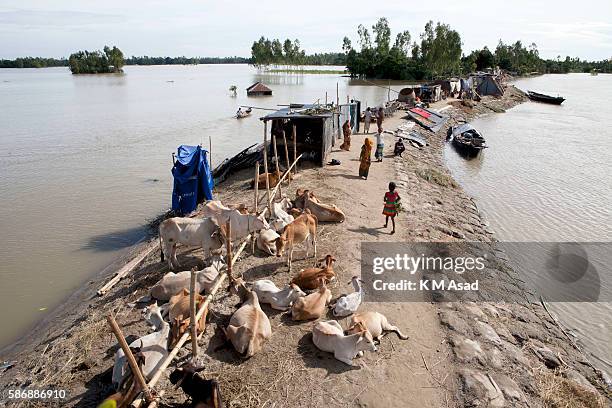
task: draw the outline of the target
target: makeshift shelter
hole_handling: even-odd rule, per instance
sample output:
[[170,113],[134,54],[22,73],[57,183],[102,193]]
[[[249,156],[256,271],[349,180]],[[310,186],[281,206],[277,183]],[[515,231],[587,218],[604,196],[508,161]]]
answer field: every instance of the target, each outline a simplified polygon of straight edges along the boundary
[[442,86],[433,84],[435,85],[423,85],[421,88],[420,96],[421,101],[426,102],[433,103],[441,100],[442,94]]
[[361,102],[353,100],[349,103],[345,104],[339,104],[340,110],[339,127],[341,128],[345,121],[349,120],[354,133],[358,133],[360,129],[360,122]]
[[471,76],[470,79],[472,79],[474,88],[477,93],[481,96],[491,95],[494,96],[502,96],[504,93],[503,88],[493,75],[489,74],[477,74]]
[[[303,153],[302,160],[310,160],[322,166],[326,163],[328,155],[334,142],[335,129],[332,110],[324,105],[311,105],[293,104],[270,114],[260,119],[265,122],[272,122],[269,127],[270,141],[273,134],[276,138],[277,147],[279,154],[279,162],[284,163],[284,149],[283,130],[287,141],[290,161],[294,156],[293,126],[296,130],[296,157]],[[272,144],[270,144],[268,157],[272,157]]]
[[195,210],[200,202],[213,199],[213,180],[207,156],[208,151],[199,146],[194,146],[180,145],[177,150],[176,160],[172,169],[172,174],[174,178],[174,187],[172,197],[172,208],[178,215],[185,215],[190,213]]
[[246,89],[247,93],[247,96],[253,96],[272,95],[272,90],[261,82],[257,82],[250,86]]

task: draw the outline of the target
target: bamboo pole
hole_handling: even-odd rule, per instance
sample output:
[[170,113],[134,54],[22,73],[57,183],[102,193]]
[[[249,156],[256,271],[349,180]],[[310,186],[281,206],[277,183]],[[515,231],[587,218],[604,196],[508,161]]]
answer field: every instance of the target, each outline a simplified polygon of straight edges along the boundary
[[[258,187],[259,171],[259,162],[258,160],[255,164],[255,175],[254,196],[254,205],[253,214],[258,214],[259,189]],[[251,240],[251,251],[254,255],[255,251],[255,236],[254,234]]]
[[[276,134],[272,135],[273,148],[275,163],[276,173],[280,180],[280,170],[278,154],[277,147],[276,138]],[[279,187],[279,191],[281,196],[282,196],[282,188],[280,187],[280,183],[276,183]],[[272,200],[276,200],[276,196],[272,196]]]
[[129,347],[121,330],[114,317],[109,313],[107,316],[107,320],[125,355],[133,375],[140,388],[142,389],[146,402],[149,403],[153,400],[153,396],[137,363]]
[[266,175],[265,179],[267,195],[267,206],[270,211],[271,205],[271,201],[269,181],[268,163],[267,156],[268,145],[267,140],[267,121],[264,121],[264,151],[263,149],[264,155],[264,171]]
[[[287,172],[289,172],[290,163],[288,150],[287,141],[285,130],[283,130],[283,138],[284,144],[285,156],[287,168]],[[290,175],[287,179],[287,183],[289,186],[291,179]]]
[[339,84],[337,81],[337,87],[336,91],[338,92],[336,92],[337,94],[336,104],[339,108]]
[[[290,167],[287,172],[283,175],[279,181],[279,183],[283,181],[288,177],[289,173],[290,170],[294,168],[297,164],[297,163],[301,158],[303,154],[300,154]],[[276,186],[273,190],[274,194],[276,192],[275,189],[277,188]],[[265,193],[263,198],[262,196],[262,200],[265,196]],[[260,200],[261,202],[261,199]]]
[[293,154],[295,170],[294,169],[294,174],[296,174],[298,173],[297,162],[297,133],[296,126],[294,123],[293,128],[293,135],[292,133],[293,139],[293,144],[294,154]]
[[156,241],[149,244],[150,246],[129,262],[125,265],[115,274],[113,278],[97,291],[97,296],[102,296],[105,294],[126,275],[134,269],[139,264],[151,253],[158,248],[158,242]]
[[326,90],[325,97],[325,105],[329,104],[328,103],[328,93]]
[[198,353],[198,344],[196,312],[196,268],[192,268],[191,272],[190,293],[190,308],[191,330],[192,352],[192,357],[194,361],[197,359]]

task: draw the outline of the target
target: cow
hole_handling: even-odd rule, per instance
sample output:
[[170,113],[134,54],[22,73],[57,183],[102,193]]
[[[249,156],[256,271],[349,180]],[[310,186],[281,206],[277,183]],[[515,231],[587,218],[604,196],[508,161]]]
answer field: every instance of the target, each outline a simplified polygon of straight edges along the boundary
[[180,244],[202,248],[204,255],[204,259],[207,259],[212,251],[219,249],[223,246],[223,241],[220,235],[218,226],[209,218],[196,219],[176,217],[164,220],[159,227],[159,238],[161,250],[161,261],[164,262],[164,256],[168,257],[168,265],[173,271],[175,267],[181,267],[176,256],[176,245]]
[[297,218],[290,224],[285,227],[281,235],[276,241],[277,256],[281,258],[285,250],[287,250],[287,262],[290,273],[293,254],[293,251],[296,245],[306,241],[306,257],[308,257],[310,244],[314,247],[314,256],[316,260],[317,247],[316,244],[317,218],[311,214],[307,209],[302,215]]
[[[173,296],[190,287],[191,271],[183,271],[178,273],[168,272],[151,288],[150,293],[153,298],[164,301],[168,301]],[[196,272],[196,281],[195,288],[197,293],[210,292],[218,276],[225,264],[222,259],[213,257],[212,265]]]
[[390,324],[387,319],[383,314],[376,312],[360,312],[362,313],[357,313],[352,316],[349,322],[349,328],[346,333],[352,334],[359,332],[365,329],[374,340],[379,341],[386,333],[384,332],[392,331],[396,333],[400,339],[405,340],[409,338],[407,335],[402,334],[399,328]]
[[295,284],[301,288],[307,290],[318,289],[320,280],[324,279],[327,284],[335,278],[335,273],[331,264],[337,260],[330,255],[328,255],[321,261],[325,262],[325,267],[318,267],[308,268],[301,271],[291,280],[291,283]]
[[256,353],[261,350],[264,341],[270,338],[272,333],[270,322],[267,316],[261,309],[256,292],[247,290],[244,303],[231,317],[228,327],[223,329],[227,338],[238,352],[247,358],[251,357]]
[[295,207],[302,210],[309,209],[317,218],[321,222],[342,222],[346,219],[344,213],[335,205],[331,205],[323,203],[316,197],[312,191],[298,189],[296,193]]
[[261,279],[263,280],[258,280],[253,283],[253,289],[258,295],[260,303],[269,303],[272,309],[286,311],[292,304],[295,300],[306,295],[296,284],[291,284],[281,290],[272,281]]
[[263,251],[271,255],[276,255],[276,246],[275,241],[281,236],[273,229],[266,229],[268,230],[263,230],[258,234],[256,243],[258,248]]
[[[268,175],[269,181],[269,187],[275,187],[278,183],[281,177],[281,173],[277,170],[276,172],[272,173],[264,173],[259,175],[258,178],[257,182],[259,190],[260,189],[265,189],[266,187],[266,175]],[[254,188],[255,182],[254,178],[250,183],[251,188]]]
[[[171,326],[171,331],[169,345],[172,348],[183,334],[188,330],[190,323],[190,291],[184,288],[183,291],[169,299],[168,306],[168,316]],[[205,311],[199,320],[197,329],[199,333],[204,330],[207,311]],[[196,293],[196,311],[199,309],[200,305],[205,299],[205,297]]]
[[326,306],[330,301],[332,296],[331,291],[327,288],[323,279],[320,279],[319,290],[304,297],[299,298],[292,304],[291,311],[293,321],[316,319],[322,316],[325,312]]
[[368,337],[365,330],[360,332],[348,335],[344,335],[342,328],[337,321],[331,320],[330,321],[320,322],[316,323],[313,329],[313,342],[317,348],[323,351],[333,353],[336,359],[343,362],[348,365],[354,366],[353,359],[365,351],[378,351],[372,340]]
[[[145,378],[149,380],[152,375],[161,365],[163,361],[168,355],[168,339],[170,331],[170,325],[162,319],[160,308],[155,303],[146,309],[144,316],[146,321],[155,326],[156,331],[150,334],[144,336],[132,342],[129,346],[132,348],[138,348],[144,357],[145,363],[141,371]],[[127,371],[128,364],[123,350],[120,347],[115,354],[115,363],[112,375],[112,382],[116,387],[122,383]]]

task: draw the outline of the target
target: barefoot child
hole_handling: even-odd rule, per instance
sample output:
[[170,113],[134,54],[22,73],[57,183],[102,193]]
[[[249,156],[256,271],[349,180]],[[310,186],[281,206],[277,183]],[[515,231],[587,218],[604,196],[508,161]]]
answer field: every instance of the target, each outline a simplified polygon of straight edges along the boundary
[[386,217],[385,223],[384,227],[387,228],[389,219],[390,216],[391,218],[393,229],[391,234],[395,234],[395,221],[394,219],[397,214],[398,210],[399,203],[401,199],[399,195],[395,190],[396,186],[394,182],[390,182],[388,187],[389,191],[385,193],[384,199],[384,203],[383,213]]

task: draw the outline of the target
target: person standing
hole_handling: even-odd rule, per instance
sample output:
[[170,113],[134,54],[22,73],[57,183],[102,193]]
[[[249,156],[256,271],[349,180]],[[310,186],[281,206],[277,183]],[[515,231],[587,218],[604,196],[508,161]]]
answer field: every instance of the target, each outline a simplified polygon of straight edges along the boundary
[[342,127],[344,139],[343,143],[340,145],[340,149],[343,150],[350,151],[351,137],[352,131],[349,120],[346,120],[346,121]]
[[372,113],[370,107],[367,107],[364,117],[364,132],[365,134],[369,134],[369,130],[372,117]]
[[389,191],[385,193],[384,198],[384,202],[383,215],[386,216],[384,228],[387,228],[388,224],[389,218],[391,218],[393,228],[391,234],[395,234],[395,216],[397,215],[401,198],[395,190],[396,186],[394,182],[390,182],[388,186]]
[[366,181],[369,173],[369,169],[371,162],[372,142],[370,138],[365,138],[364,143],[361,149],[360,157],[359,176],[364,177]]
[[383,128],[382,126],[384,118],[384,111],[382,107],[379,107],[377,112],[376,121],[377,121],[378,133],[383,133]]
[[384,142],[383,136],[381,133],[377,133],[376,136],[376,145],[375,158],[376,158],[378,162],[382,162],[383,158]]

